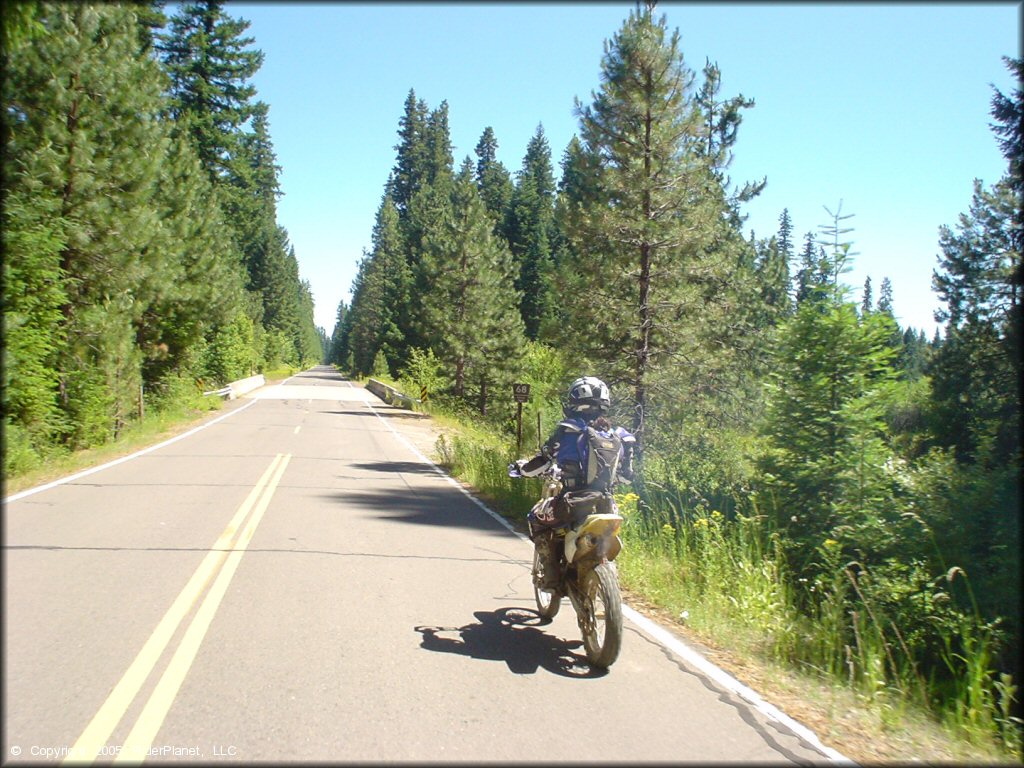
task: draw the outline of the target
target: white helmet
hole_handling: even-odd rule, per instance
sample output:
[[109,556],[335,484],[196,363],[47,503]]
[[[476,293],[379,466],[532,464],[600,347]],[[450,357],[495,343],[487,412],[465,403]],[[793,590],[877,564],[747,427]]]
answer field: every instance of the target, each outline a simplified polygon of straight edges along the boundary
[[565,411],[586,414],[599,415],[607,413],[610,408],[610,390],[604,382],[594,377],[586,376],[575,380],[570,386],[568,393],[568,400]]

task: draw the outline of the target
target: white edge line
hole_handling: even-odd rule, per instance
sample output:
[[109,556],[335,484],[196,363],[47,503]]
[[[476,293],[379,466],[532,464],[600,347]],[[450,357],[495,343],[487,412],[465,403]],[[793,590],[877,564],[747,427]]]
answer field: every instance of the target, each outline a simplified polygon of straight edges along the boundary
[[835,750],[824,745],[813,731],[793,719],[765,700],[757,693],[709,661],[668,631],[627,605],[623,604],[623,613],[647,634],[652,638],[712,679],[721,686],[745,700],[771,720],[776,721],[790,729],[793,733],[835,762],[853,766],[858,764]]
[[2,500],[5,505],[29,496],[73,481],[126,462],[179,441],[234,415],[254,405],[259,399],[253,398],[250,402],[200,426],[155,445],[149,447],[132,454],[37,487],[20,492]]
[[[785,726],[797,736],[834,762],[854,766],[859,764],[837,751],[823,744],[815,733],[767,702],[757,693],[706,659],[674,635],[623,602],[623,613],[648,636],[705,674],[727,690],[745,700],[766,717]],[[529,541],[528,537],[515,530],[508,521],[470,493],[452,477],[425,456],[389,423],[370,402],[365,401],[367,406],[398,439],[418,457],[438,474],[459,490],[477,506],[522,540]]]
[[504,527],[524,541],[529,541],[528,537],[515,530],[508,521],[490,508],[470,493],[452,477],[425,456],[390,424],[383,418],[370,401],[364,401],[367,406],[388,429],[408,448],[425,463],[429,465],[434,471],[462,493],[478,507],[498,522]]

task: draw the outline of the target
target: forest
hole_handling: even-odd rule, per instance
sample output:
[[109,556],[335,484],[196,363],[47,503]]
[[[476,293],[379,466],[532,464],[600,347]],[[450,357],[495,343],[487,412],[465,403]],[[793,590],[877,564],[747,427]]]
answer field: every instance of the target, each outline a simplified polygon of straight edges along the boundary
[[[993,131],[1007,161],[1006,175],[988,188],[977,181],[966,214],[939,232],[933,287],[943,307],[934,339],[895,322],[891,283],[867,280],[858,296],[842,282],[854,255],[842,206],[801,237],[787,210],[779,211],[777,232],[766,238],[743,235],[743,204],[758,195],[765,182],[734,183],[728,174],[743,116],[755,100],[721,93],[721,71],[711,61],[696,72],[685,64],[678,38],[649,6],[637,9],[608,42],[592,103],[575,103],[580,130],[561,154],[558,178],[542,125],[530,139],[520,168],[511,171],[496,159],[497,136],[485,126],[473,153],[456,164],[449,133],[448,104],[428,105],[410,89],[397,125],[396,161],[385,181],[370,243],[330,339],[329,360],[351,375],[386,377],[414,395],[426,391],[431,410],[461,415],[477,434],[443,447],[449,465],[495,496],[516,497],[523,512],[532,498],[502,480],[503,468],[517,454],[512,382],[530,383],[526,445],[536,444],[535,418],[554,428],[565,388],[576,376],[596,375],[612,386],[614,418],[639,437],[640,475],[620,503],[631,510],[632,547],[620,566],[628,583],[649,594],[685,595],[684,606],[702,605],[705,627],[734,614],[728,630],[748,624],[756,646],[779,658],[847,682],[868,697],[895,695],[914,701],[970,734],[995,738],[1019,756],[1020,734],[1014,680],[1020,680],[1020,481],[1021,91],[992,96]],[[1004,60],[1019,79],[1022,61]]]
[[245,82],[261,67],[262,55],[244,34],[248,24],[231,18],[219,3],[186,4],[169,20],[158,3],[110,4],[5,3],[3,23],[3,394],[5,475],[29,469],[59,454],[110,442],[142,414],[265,370],[312,365],[322,359],[325,334],[314,326],[312,290],[300,277],[296,255],[276,217],[279,172],[268,130],[268,107]]
[[[964,191],[965,213],[938,232],[933,286],[943,330],[931,338],[894,320],[891,284],[868,280],[857,294],[843,282],[855,255],[848,212],[827,208],[825,222],[793,222],[785,209],[770,237],[744,234],[744,208],[766,181],[735,183],[728,172],[752,98],[722,94],[718,65],[688,66],[675,33],[650,5],[639,6],[608,40],[590,101],[575,104],[580,129],[556,161],[540,124],[517,170],[497,161],[498,138],[484,126],[473,154],[455,163],[445,102],[429,106],[410,88],[397,124],[394,167],[382,170],[380,203],[360,268],[330,336],[314,326],[312,293],[276,211],[278,173],[266,105],[248,84],[263,56],[221,2],[184,3],[168,18],[160,2],[105,4],[32,2],[6,7],[3,22],[3,395],[5,476],[25,471],[60,454],[112,441],[146,409],[158,409],[253,373],[328,361],[355,378],[381,377],[428,398],[424,406],[473,426],[440,450],[446,463],[483,491],[529,504],[530,489],[510,488],[502,469],[517,453],[512,382],[530,383],[524,451],[557,422],[566,385],[581,374],[599,376],[613,389],[613,418],[638,435],[639,475],[619,502],[627,517],[623,581],[675,610],[686,607],[693,625],[854,688],[865,700],[911,700],[969,737],[994,741],[1020,757],[1020,390],[1023,91],[993,92],[988,122],[1008,165],[1002,179]],[[1022,60],[1004,59],[1019,83]]]

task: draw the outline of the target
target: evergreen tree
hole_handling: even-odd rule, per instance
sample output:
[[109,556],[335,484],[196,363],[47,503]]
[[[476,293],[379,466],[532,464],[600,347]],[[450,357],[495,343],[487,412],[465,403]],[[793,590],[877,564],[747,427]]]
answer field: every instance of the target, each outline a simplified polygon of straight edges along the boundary
[[243,290],[246,279],[214,188],[200,162],[186,129],[174,129],[167,160],[163,165],[154,203],[161,225],[159,238],[142,257],[153,264],[143,278],[147,294],[154,298],[140,315],[135,339],[146,360],[143,371],[147,384],[157,382],[168,373],[202,376],[202,370],[191,370],[196,362],[190,351],[215,329],[231,322],[236,314],[244,311]]
[[[722,101],[717,100],[721,85],[721,73],[717,64],[707,60],[703,70],[704,82],[694,98],[703,118],[703,137],[697,152],[706,159],[724,190],[732,186],[724,171],[731,165],[733,157],[732,150],[742,118],[741,110],[753,107],[756,101],[747,99],[741,95]],[[740,205],[754,198],[763,191],[766,180],[755,183],[747,183],[729,196],[730,219],[733,225],[738,228],[745,218],[740,213]]]
[[755,269],[755,273],[760,290],[759,301],[765,315],[765,322],[770,325],[774,325],[792,312],[792,304],[789,293],[790,278],[789,267],[789,257],[780,245],[780,241],[774,237],[766,244],[756,246],[754,250],[758,253]]
[[1024,333],[1024,303],[1020,299],[1024,284],[1024,266],[1020,257],[1024,250],[1024,127],[1024,86],[1024,58],[1015,58],[1004,57],[1004,62],[1015,77],[1017,88],[1009,97],[996,90],[993,96],[991,113],[996,122],[992,126],[1001,150],[1008,163],[1005,185],[1008,189],[1004,194],[1015,202],[1010,237],[1012,252],[1016,254],[1016,260],[1010,270],[1010,291],[1014,298],[1010,312],[1010,328],[1008,335],[1012,358],[1019,361],[1021,357],[1021,345]]
[[489,125],[484,131],[475,149],[478,159],[476,167],[476,181],[482,198],[488,211],[495,223],[495,234],[507,238],[505,231],[505,219],[512,199],[514,187],[509,173],[502,163],[495,158],[498,144],[492,129]]
[[554,219],[555,188],[549,147],[542,126],[538,127],[528,146],[512,197],[506,230],[517,273],[515,285],[522,297],[520,309],[528,337],[535,340],[545,319],[550,313],[550,284],[553,268],[552,247]]
[[892,318],[894,312],[892,286],[889,277],[884,277],[881,283],[877,307],[877,311],[888,315]]
[[160,72],[155,62],[142,53],[135,16],[121,6],[41,5],[39,19],[46,32],[9,59],[4,99],[11,130],[5,161],[5,181],[11,178],[9,189],[34,211],[27,218],[38,222],[37,232],[59,233],[61,245],[58,267],[63,283],[60,327],[54,335],[63,341],[54,361],[61,406],[68,418],[72,442],[87,445],[111,438],[136,409],[141,385],[141,356],[133,344],[139,320],[154,299],[147,273],[168,265],[154,244],[160,237],[154,197],[160,170],[168,148],[168,137],[157,119],[162,107]]
[[426,155],[426,159],[424,183],[436,187],[450,187],[453,171],[453,158],[448,116],[449,112],[447,101],[442,101],[439,107],[431,111],[427,118],[424,132]]
[[677,32],[669,36],[664,18],[655,21],[649,8],[635,11],[606,46],[602,64],[602,84],[590,107],[576,106],[581,121],[582,151],[575,156],[572,182],[580,199],[567,207],[567,227],[576,257],[560,277],[561,299],[571,313],[576,334],[570,342],[595,363],[594,369],[614,384],[627,384],[632,392],[633,430],[645,441],[644,423],[652,404],[652,377],[662,373],[676,391],[664,401],[669,408],[681,397],[678,388],[709,374],[701,363],[713,364],[705,335],[714,323],[728,272],[728,203],[705,153],[706,137],[699,104],[691,97],[692,73],[684,65]]
[[771,493],[777,528],[785,533],[781,540],[798,575],[813,581],[816,548],[825,537],[840,542],[850,557],[879,559],[883,541],[874,535],[883,519],[891,525],[899,520],[898,507],[893,502],[894,488],[884,468],[892,453],[885,441],[884,419],[895,374],[892,364],[894,350],[886,343],[892,332],[893,321],[885,314],[873,313],[858,319],[855,306],[838,298],[804,303],[783,330],[776,348],[777,365],[771,376],[766,432],[770,444],[761,462]]
[[252,108],[252,132],[241,135],[238,150],[238,160],[231,170],[227,210],[235,229],[250,277],[250,289],[261,290],[264,286],[260,278],[264,260],[274,238],[277,224],[276,206],[280,191],[278,177],[280,172],[269,131],[269,106],[258,101]]
[[223,3],[216,0],[184,3],[170,21],[170,31],[158,36],[158,47],[171,80],[171,116],[175,121],[187,116],[203,165],[216,182],[231,176],[239,156],[244,126],[253,113],[254,86],[247,83],[262,65],[263,52],[248,49],[254,39],[242,36],[250,22],[227,16]]
[[834,213],[828,207],[823,206],[831,219],[831,223],[824,225],[818,225],[824,237],[816,242],[823,248],[827,248],[827,256],[819,262],[819,271],[824,272],[822,282],[830,287],[833,292],[839,290],[841,275],[849,271],[851,259],[860,253],[850,250],[851,242],[842,240],[843,236],[853,231],[853,227],[844,227],[841,222],[853,217],[854,214],[841,215],[842,200]]
[[1018,394],[1020,362],[1014,355],[1013,317],[1019,302],[1012,278],[1020,258],[1013,245],[1014,218],[1018,206],[1006,179],[987,191],[976,181],[970,213],[961,215],[957,233],[946,227],[940,228],[940,269],[933,274],[933,286],[946,308],[936,313],[936,319],[946,321],[946,340],[935,359],[932,373],[939,424],[944,425],[944,441],[956,448],[959,459],[976,460],[989,449],[985,447],[995,437],[998,462],[1019,452],[1019,405]]
[[324,353],[323,330],[316,326],[314,316],[314,301],[311,287],[308,281],[301,280],[298,287],[298,335],[296,341],[299,357],[299,363],[301,367],[305,368],[325,361]]
[[396,166],[393,171],[393,185],[392,194],[395,206],[404,222],[408,215],[408,210],[414,195],[428,179],[427,158],[428,152],[426,140],[428,109],[425,102],[416,98],[414,90],[410,89],[405,105],[405,109],[399,124],[399,142],[395,147],[397,154]]
[[805,234],[803,251],[800,256],[800,267],[796,275],[795,298],[798,306],[809,300],[815,301],[827,295],[831,283],[830,279],[832,271],[824,250],[817,242],[815,236],[811,231]]
[[141,52],[149,54],[154,48],[158,31],[166,26],[168,19],[164,11],[165,0],[130,0],[130,4],[135,13],[140,26],[139,33]]
[[421,293],[424,334],[427,344],[448,367],[451,373],[454,395],[467,398],[475,386],[480,412],[486,413],[491,390],[495,384],[509,379],[522,345],[523,327],[516,306],[519,299],[513,287],[511,256],[503,242],[494,237],[491,221],[474,182],[472,161],[467,157],[454,183],[452,206],[440,225],[425,233],[420,277],[426,289]]
[[[945,508],[942,542],[963,557],[986,617],[1008,616],[1011,658],[1019,658],[1020,533],[1019,526],[1021,465],[1020,417],[1021,146],[1022,88],[1020,82],[1010,98],[997,92],[993,100],[994,131],[1008,161],[1008,174],[986,190],[976,179],[969,212],[960,216],[956,229],[941,227],[939,267],[933,274],[933,286],[944,306],[935,319],[946,322],[944,338],[932,351],[927,369],[932,387],[932,430],[941,446],[949,447],[956,459],[942,503]],[[1006,60],[1020,74],[1021,60]]]
[[336,320],[329,341],[327,356],[327,362],[346,370],[348,367],[346,363],[347,343],[346,325],[349,308],[344,299],[339,302],[336,312]]
[[794,244],[792,238],[793,231],[794,229],[788,209],[784,209],[780,215],[779,220],[779,226],[777,234],[777,244],[779,252],[787,261],[787,268],[794,258]]
[[59,264],[64,244],[60,221],[23,190],[5,193],[2,215],[3,252],[2,287],[3,329],[4,333],[2,406],[5,419],[5,472],[12,469],[8,462],[15,453],[11,448],[21,440],[26,450],[22,454],[44,453],[51,440],[61,431],[62,419],[57,405],[57,355],[64,345],[66,330],[62,324],[61,307],[68,302]]
[[[418,175],[410,177],[410,187],[413,191],[404,209],[400,205],[400,198],[396,196],[394,200],[402,221],[408,262],[415,272],[421,255],[425,235],[440,224],[451,205],[452,187],[452,150],[447,118],[448,110],[447,103],[443,103],[440,107],[427,113],[423,126],[419,149],[422,159],[422,165],[416,169]],[[401,187],[400,170],[395,179],[395,195]]]
[[874,310],[873,303],[872,281],[870,276],[867,276],[865,280],[862,296],[861,309],[861,317],[865,316]]
[[916,381],[924,375],[929,360],[929,345],[923,330],[917,331],[909,327],[903,332],[902,342],[898,350],[897,366],[903,377],[910,381]]
[[401,321],[410,311],[410,297],[411,273],[405,258],[400,234],[399,215],[390,193],[386,193],[378,210],[372,237],[374,249],[363,257],[353,289],[352,305],[349,311],[351,323],[347,342],[355,371],[364,374],[371,373],[377,354],[384,354],[392,374],[396,374],[407,359],[408,351]]

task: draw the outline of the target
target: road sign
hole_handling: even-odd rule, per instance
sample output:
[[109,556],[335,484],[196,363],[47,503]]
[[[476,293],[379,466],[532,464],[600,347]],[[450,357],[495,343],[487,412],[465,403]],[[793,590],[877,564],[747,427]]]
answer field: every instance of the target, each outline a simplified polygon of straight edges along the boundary
[[514,398],[518,403],[523,403],[528,401],[530,390],[530,385],[525,383],[513,383],[513,392]]

